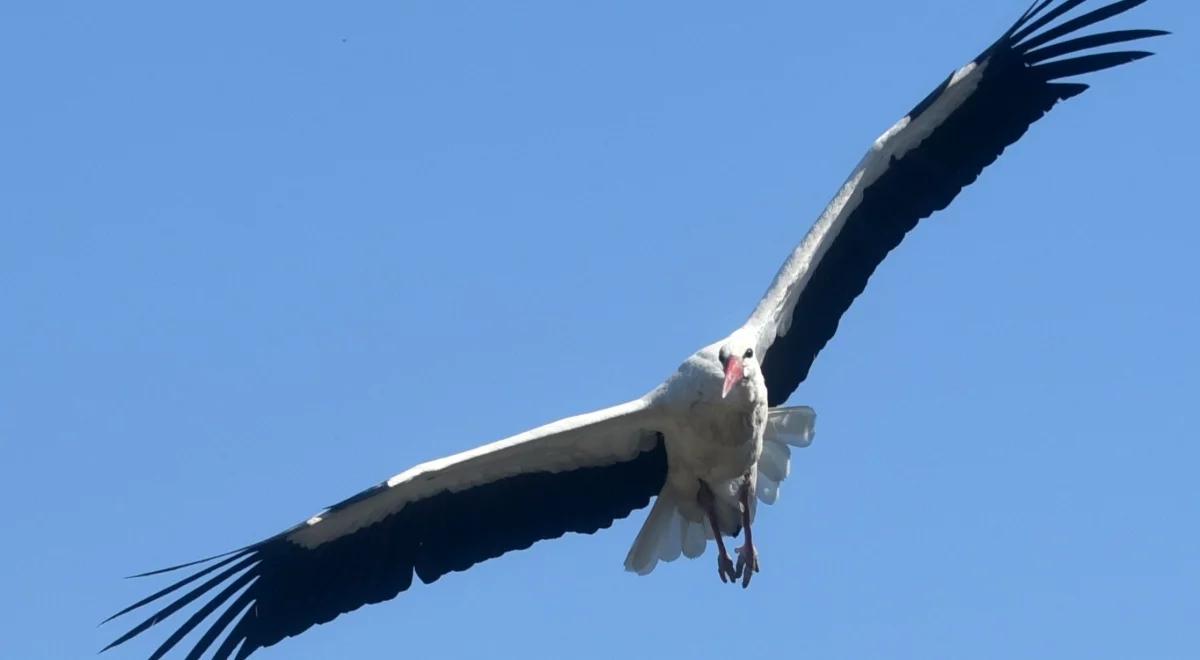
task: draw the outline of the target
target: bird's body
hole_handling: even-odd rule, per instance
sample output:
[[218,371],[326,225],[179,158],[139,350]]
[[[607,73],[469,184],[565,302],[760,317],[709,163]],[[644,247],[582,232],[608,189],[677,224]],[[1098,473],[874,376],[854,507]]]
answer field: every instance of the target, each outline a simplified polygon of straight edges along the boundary
[[[1122,0],[1052,25],[1086,0],[1040,0],[981,54],[952,73],[935,90],[879,137],[781,268],[745,325],[692,355],[656,389],[627,403],[561,420],[481,447],[415,466],[269,538],[228,553],[154,573],[194,566],[196,571],[113,616],[157,602],[160,608],[109,646],[123,643],[196,602],[198,606],[151,655],[159,659],[209,619],[188,657],[242,658],[366,604],[390,599],[419,581],[428,583],[486,560],[569,532],[590,533],[655,502],[624,562],[627,570],[646,575],[661,561],[701,555],[711,539],[717,547],[719,577],[747,584],[760,567],[752,535],[756,499],[771,505],[789,471],[790,448],[810,444],[815,414],[807,407],[781,408],[805,377],[845,312],[879,264],[918,222],[944,207],[1051,107],[1088,89],[1086,84],[1062,80],[1141,59],[1146,51],[1089,52],[1093,49],[1164,34],[1154,30],[1120,30],[1073,37],[1078,32],[1146,1]],[[723,537],[742,535],[735,565],[724,548]],[[733,236],[738,253],[754,249],[754,236]]]
[[667,487],[671,488],[680,503],[680,512],[686,520],[700,524],[704,523],[704,512],[697,497],[700,482],[707,484],[716,496],[718,514],[722,531],[733,536],[739,529],[737,489],[747,478],[753,491],[757,463],[762,452],[767,416],[767,394],[764,382],[756,368],[753,375],[743,379],[722,398],[721,391],[725,377],[718,356],[722,341],[696,352],[682,363],[676,373],[667,379],[662,387],[650,395],[655,404],[667,408],[665,439],[668,461]]

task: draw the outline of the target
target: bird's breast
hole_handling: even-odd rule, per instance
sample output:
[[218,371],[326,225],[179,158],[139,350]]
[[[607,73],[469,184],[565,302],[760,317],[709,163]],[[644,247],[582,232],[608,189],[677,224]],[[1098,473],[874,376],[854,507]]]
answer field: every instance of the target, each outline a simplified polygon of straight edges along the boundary
[[698,403],[690,408],[686,416],[680,420],[675,433],[667,434],[667,449],[672,471],[683,473],[683,479],[698,478],[713,484],[742,476],[756,463],[761,452],[763,431],[765,427],[765,406],[745,409],[710,403]]

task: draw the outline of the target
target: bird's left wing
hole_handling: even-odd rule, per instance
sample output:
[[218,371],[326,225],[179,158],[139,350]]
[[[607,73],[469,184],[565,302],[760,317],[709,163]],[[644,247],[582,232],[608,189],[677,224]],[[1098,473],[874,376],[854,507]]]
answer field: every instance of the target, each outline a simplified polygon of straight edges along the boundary
[[807,375],[815,357],[833,335],[842,316],[882,260],[920,220],[945,207],[1033,123],[1059,102],[1086,91],[1087,85],[1062,79],[1117,66],[1150,55],[1144,51],[1083,53],[1098,47],[1164,34],[1156,30],[1121,30],[1062,39],[1071,34],[1141,4],[1146,0],[1121,0],[1047,28],[1086,0],[1040,0],[984,52],[949,77],[896,124],[877,139],[824,212],[783,266],[745,326],[758,332],[757,346],[772,407],[782,404]]
[[659,427],[660,413],[648,397],[598,411],[565,419],[463,453],[421,464],[327,509],[303,523],[266,540],[223,555],[146,574],[150,575],[194,566],[197,571],[111,617],[154,603],[160,608],[105,649],[123,643],[195,602],[200,605],[150,656],[161,658],[210,616],[215,616],[186,657],[199,658],[228,630],[212,658],[242,657],[363,605],[391,599],[411,585],[414,574],[428,584],[445,574],[567,532],[592,533],[644,506],[662,489],[666,475],[666,453]]

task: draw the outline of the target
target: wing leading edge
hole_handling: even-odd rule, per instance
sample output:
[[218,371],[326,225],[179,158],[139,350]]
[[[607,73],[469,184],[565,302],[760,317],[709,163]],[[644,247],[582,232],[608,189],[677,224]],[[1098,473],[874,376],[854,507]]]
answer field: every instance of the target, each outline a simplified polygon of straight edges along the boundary
[[1117,66],[1151,55],[1140,50],[1088,53],[1091,49],[1166,34],[1157,30],[1121,30],[1060,39],[1141,4],[1146,0],[1126,0],[1101,7],[1047,29],[1049,24],[1086,1],[1068,0],[1054,6],[1053,0],[1036,3],[988,49],[949,77],[881,137],[874,144],[782,268],[746,324],[759,332],[758,346],[772,407],[783,404],[808,373],[816,356],[834,334],[841,317],[864,288],[873,271],[919,221],[944,208],[1032,124],[1059,102],[1084,92],[1088,85],[1063,79]]

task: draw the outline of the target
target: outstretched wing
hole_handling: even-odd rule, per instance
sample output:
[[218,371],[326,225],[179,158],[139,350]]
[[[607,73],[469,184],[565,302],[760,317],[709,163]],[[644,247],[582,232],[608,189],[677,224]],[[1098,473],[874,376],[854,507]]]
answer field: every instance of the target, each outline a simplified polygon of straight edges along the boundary
[[186,657],[199,658],[228,631],[212,658],[242,657],[366,604],[388,600],[410,587],[414,575],[427,584],[446,574],[568,532],[592,533],[644,506],[662,489],[666,475],[666,453],[653,405],[642,399],[607,409],[558,421],[510,438],[415,467],[331,507],[303,523],[266,540],[223,555],[146,574],[150,575],[193,567],[197,571],[116,614],[112,619],[155,602],[160,608],[105,649],[119,645],[196,602],[203,602],[150,656],[161,658],[209,617],[216,615]]
[[783,403],[807,375],[816,356],[834,334],[841,316],[865,287],[871,274],[887,255],[920,220],[945,207],[1033,123],[1059,102],[1086,91],[1087,85],[1063,79],[1132,62],[1151,53],[1136,50],[1084,53],[1095,48],[1165,34],[1156,30],[1122,30],[1063,39],[1071,34],[1141,4],[1146,0],[1122,0],[1047,28],[1086,0],[1044,0],[1035,4],[988,49],[948,78],[878,139],[783,266],[746,324],[758,331],[758,347],[772,407]]

